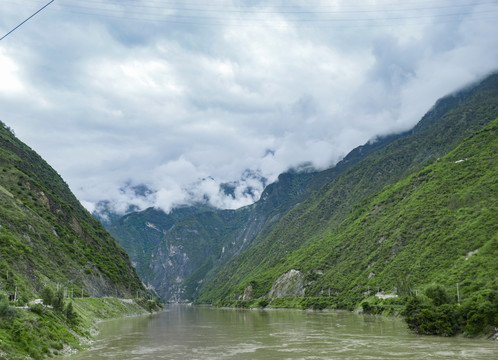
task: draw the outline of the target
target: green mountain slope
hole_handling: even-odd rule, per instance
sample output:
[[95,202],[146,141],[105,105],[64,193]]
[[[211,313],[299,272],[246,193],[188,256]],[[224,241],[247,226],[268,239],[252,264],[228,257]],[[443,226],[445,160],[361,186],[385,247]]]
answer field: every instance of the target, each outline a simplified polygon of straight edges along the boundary
[[[494,119],[498,116],[498,75],[494,74],[477,85],[442,99],[424,117],[409,135],[399,139],[371,154],[330,181],[282,218],[269,234],[227,264],[219,273],[212,282],[206,285],[199,299],[200,302],[229,301],[239,297],[250,286],[254,297],[266,296],[277,279],[286,269],[285,264],[289,255],[303,247],[311,247],[319,239],[326,238],[331,231],[341,224],[356,204],[379,191],[385,186],[396,182],[432,163],[456,147],[462,140]],[[307,274],[308,277],[314,278],[314,274]],[[321,273],[322,269],[314,269]]]
[[318,238],[313,238],[309,245],[287,256],[282,264],[267,271],[280,273],[292,269],[298,269],[313,278],[306,287],[306,296],[318,296],[333,288],[333,293],[354,292],[360,296],[373,289],[388,293],[413,291],[435,282],[450,289],[452,296],[457,297],[457,282],[462,299],[482,289],[498,289],[498,199],[498,119],[483,130],[465,140],[460,146],[446,156],[421,171],[386,188],[382,192],[356,205],[341,225]]
[[170,301],[189,301],[196,298],[204,283],[209,283],[226,262],[246,249],[256,239],[270,232],[280,218],[299,202],[306,198],[320,182],[314,180],[316,176],[321,180],[333,178],[368,154],[386,145],[390,141],[401,136],[397,135],[361,147],[349,155],[331,171],[326,173],[290,171],[279,176],[278,181],[266,187],[259,201],[252,205],[236,210],[220,210],[200,204],[194,206],[173,209],[169,214],[152,208],[139,212],[133,212],[106,225],[107,230],[114,236],[127,251],[141,279],[156,290],[163,299]]
[[[340,225],[321,234],[312,234],[307,244],[298,250],[288,254],[276,265],[266,269],[237,289],[231,297],[218,302],[219,305],[254,306],[327,307],[352,309],[362,303],[363,310],[369,312],[390,311],[398,305],[406,305],[404,310],[409,327],[423,334],[453,335],[461,331],[471,335],[483,333],[494,334],[498,325],[498,207],[498,119],[465,140],[454,150],[434,163],[400,181],[365,199],[353,208]],[[395,296],[386,300],[379,300],[386,296]]]
[[63,287],[75,294],[88,296],[125,295],[145,293],[145,289],[131,265],[127,254],[105,230],[102,225],[83,208],[62,179],[42,158],[15,137],[2,123],[0,129],[0,291],[12,294],[17,290],[17,297],[26,300],[31,299],[37,295],[44,285]]

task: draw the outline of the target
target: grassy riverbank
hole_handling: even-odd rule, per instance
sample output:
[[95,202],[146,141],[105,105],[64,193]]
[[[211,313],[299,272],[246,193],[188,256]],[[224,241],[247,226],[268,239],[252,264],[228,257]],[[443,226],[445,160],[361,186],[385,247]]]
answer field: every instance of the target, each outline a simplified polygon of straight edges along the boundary
[[215,303],[214,306],[238,308],[274,308],[310,310],[346,310],[360,312],[366,314],[402,317],[412,331],[418,334],[427,335],[451,336],[460,335],[468,337],[483,337],[498,341],[498,333],[496,326],[498,322],[498,292],[488,289],[477,292],[463,299],[457,298],[452,298],[444,287],[437,285],[432,285],[419,292],[404,296],[380,295],[370,296],[361,298],[356,293],[346,294],[333,294],[321,297],[294,297],[267,299],[238,300],[222,303]]
[[102,320],[146,314],[160,309],[158,303],[152,300],[138,299],[100,298],[75,298],[70,300],[66,299],[62,310],[58,310],[53,307],[48,307],[41,304],[36,304],[21,308],[11,306],[5,299],[0,300],[0,360],[33,359],[42,359],[55,357],[64,354],[77,351],[91,342],[93,336],[96,332],[95,325]]

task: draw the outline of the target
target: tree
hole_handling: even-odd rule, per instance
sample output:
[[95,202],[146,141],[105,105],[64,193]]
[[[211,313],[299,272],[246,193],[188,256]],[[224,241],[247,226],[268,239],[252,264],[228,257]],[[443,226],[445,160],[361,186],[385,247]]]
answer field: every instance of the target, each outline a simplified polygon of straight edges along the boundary
[[64,296],[62,290],[63,289],[59,289],[53,299],[52,304],[54,310],[58,312],[63,312],[64,308]]
[[431,299],[433,303],[436,307],[440,306],[444,304],[449,304],[451,301],[450,297],[449,297],[444,288],[439,285],[433,285],[425,290],[425,295]]
[[77,325],[78,321],[78,315],[74,310],[72,302],[69,302],[65,308],[65,313],[67,322],[71,325]]
[[17,316],[17,312],[16,309],[10,306],[8,301],[5,297],[1,296],[0,297],[0,318],[13,318]]
[[45,286],[40,293],[40,297],[42,298],[43,302],[43,304],[48,305],[53,305],[54,297],[54,292],[52,288],[47,286]]

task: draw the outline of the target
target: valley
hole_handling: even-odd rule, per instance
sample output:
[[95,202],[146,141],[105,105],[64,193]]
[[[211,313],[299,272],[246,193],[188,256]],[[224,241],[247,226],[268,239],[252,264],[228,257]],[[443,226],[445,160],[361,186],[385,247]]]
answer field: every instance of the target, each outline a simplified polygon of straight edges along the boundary
[[[129,214],[106,227],[131,255],[141,278],[166,301],[206,303],[234,307],[278,307],[356,309],[365,301],[373,304],[374,311],[400,311],[407,298],[435,284],[444,288],[454,304],[457,300],[456,288],[459,283],[459,296],[468,300],[469,312],[481,296],[494,303],[498,270],[492,259],[496,256],[496,206],[498,202],[496,184],[496,119],[498,115],[498,78],[495,74],[472,86],[438,100],[435,104],[412,130],[367,144],[354,150],[333,168],[324,171],[290,172],[281,175],[276,183],[269,185],[255,204],[236,210],[209,209],[202,205],[175,209],[169,215],[153,209]],[[275,291],[275,286],[293,271],[292,275],[282,287],[295,290]],[[392,298],[381,301],[383,294],[394,294]]]
[[[325,170],[287,171],[266,187],[256,203],[235,210],[219,209],[202,202],[177,207],[168,213],[156,208],[130,212],[123,216],[111,212],[90,214],[79,202],[59,175],[36,153],[20,141],[4,123],[0,128],[0,266],[0,336],[0,355],[41,357],[59,355],[63,349],[78,349],[81,342],[91,337],[92,319],[105,319],[161,309],[160,302],[211,305],[222,308],[344,310],[375,314],[403,316],[410,330],[419,334],[450,336],[458,335],[496,337],[495,329],[498,312],[498,229],[496,220],[498,212],[498,74],[493,74],[478,83],[438,100],[414,128],[408,131],[379,138],[353,150],[333,167]],[[60,341],[52,341],[56,331]]]

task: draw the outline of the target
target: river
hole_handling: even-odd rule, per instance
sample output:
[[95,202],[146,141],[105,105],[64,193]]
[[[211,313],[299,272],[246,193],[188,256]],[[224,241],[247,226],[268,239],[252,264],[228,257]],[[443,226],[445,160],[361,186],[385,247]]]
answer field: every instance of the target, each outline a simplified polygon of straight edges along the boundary
[[498,343],[482,339],[448,338],[415,335],[409,331],[405,323],[400,319],[357,314],[343,311],[311,312],[292,310],[238,310],[180,305],[166,306],[164,312],[154,315],[107,321],[100,324],[100,333],[92,347],[68,358],[72,360],[135,359],[272,359],[498,359]]

